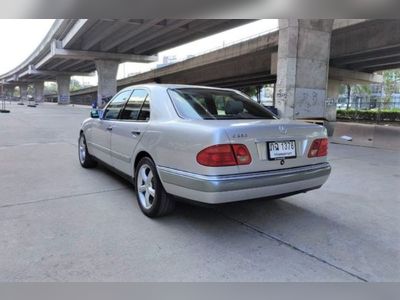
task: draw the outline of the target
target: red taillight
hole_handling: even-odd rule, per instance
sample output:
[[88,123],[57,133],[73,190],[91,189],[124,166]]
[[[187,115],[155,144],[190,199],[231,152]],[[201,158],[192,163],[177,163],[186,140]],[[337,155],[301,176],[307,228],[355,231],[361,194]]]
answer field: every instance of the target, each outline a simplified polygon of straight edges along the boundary
[[202,165],[206,166],[215,167],[227,166],[242,165],[251,164],[251,156],[246,146],[241,144],[221,144],[208,147],[199,152],[197,156],[197,162]]
[[251,156],[246,146],[241,144],[232,144],[232,146],[236,159],[238,165],[246,165],[251,163]]
[[322,138],[324,139],[315,139],[311,145],[308,155],[309,158],[316,157],[320,157],[327,156],[328,152],[328,139],[326,138]]

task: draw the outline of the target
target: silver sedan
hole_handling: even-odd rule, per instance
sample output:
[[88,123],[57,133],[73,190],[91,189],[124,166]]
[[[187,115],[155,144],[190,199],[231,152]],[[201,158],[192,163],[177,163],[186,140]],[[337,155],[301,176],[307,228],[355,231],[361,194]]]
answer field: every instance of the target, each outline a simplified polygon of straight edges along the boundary
[[138,203],[144,214],[150,217],[162,216],[173,211],[176,199],[187,199],[212,204],[237,201],[272,196],[286,196],[319,188],[327,181],[331,169],[327,159],[328,143],[325,127],[298,121],[281,120],[265,108],[237,90],[181,85],[146,84],[125,88],[115,95],[103,110],[92,110],[91,117],[83,122],[79,138],[79,161],[84,168],[94,167],[99,160],[134,183]]

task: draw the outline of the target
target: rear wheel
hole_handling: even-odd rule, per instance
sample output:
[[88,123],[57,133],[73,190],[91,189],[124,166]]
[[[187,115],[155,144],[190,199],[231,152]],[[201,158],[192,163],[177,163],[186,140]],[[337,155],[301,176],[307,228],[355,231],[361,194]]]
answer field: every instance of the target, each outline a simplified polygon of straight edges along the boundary
[[98,164],[97,163],[94,158],[90,155],[87,149],[87,146],[85,137],[83,133],[81,133],[79,139],[78,152],[79,156],[79,160],[82,167],[87,168],[92,168],[96,166]]
[[160,217],[168,214],[172,212],[175,206],[175,201],[169,197],[162,185],[154,163],[150,158],[144,157],[139,162],[136,168],[135,175],[135,190],[138,203],[142,211],[146,216],[154,218],[155,217]]

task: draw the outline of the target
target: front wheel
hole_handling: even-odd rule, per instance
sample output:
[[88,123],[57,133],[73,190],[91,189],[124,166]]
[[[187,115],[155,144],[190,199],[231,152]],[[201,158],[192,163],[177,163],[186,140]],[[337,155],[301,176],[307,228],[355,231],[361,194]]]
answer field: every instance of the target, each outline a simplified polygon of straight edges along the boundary
[[157,172],[154,162],[149,157],[144,157],[139,162],[135,171],[135,188],[137,200],[141,210],[147,216],[152,218],[166,215],[172,212],[175,206],[175,201],[169,197],[163,187]]
[[79,139],[78,143],[79,143],[78,147],[78,151],[79,159],[81,166],[85,168],[92,168],[96,166],[98,164],[97,163],[94,159],[89,153],[87,149],[87,146],[85,137],[83,133],[81,133]]

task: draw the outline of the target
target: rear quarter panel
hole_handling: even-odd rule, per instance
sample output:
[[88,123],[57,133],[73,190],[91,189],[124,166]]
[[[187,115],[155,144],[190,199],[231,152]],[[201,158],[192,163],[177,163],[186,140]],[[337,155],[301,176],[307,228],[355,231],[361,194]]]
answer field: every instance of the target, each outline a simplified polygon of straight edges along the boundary
[[135,153],[145,151],[149,152],[157,165],[198,174],[209,175],[219,175],[237,173],[239,170],[237,166],[223,167],[215,168],[203,166],[197,163],[196,157],[199,152],[205,148],[212,145],[224,143],[229,143],[229,139],[224,129],[218,129],[208,126],[202,121],[181,120],[162,121],[158,122],[155,121],[151,123],[142,139],[140,144]]

